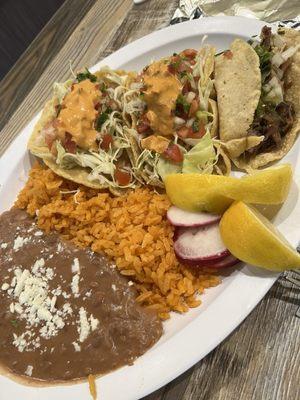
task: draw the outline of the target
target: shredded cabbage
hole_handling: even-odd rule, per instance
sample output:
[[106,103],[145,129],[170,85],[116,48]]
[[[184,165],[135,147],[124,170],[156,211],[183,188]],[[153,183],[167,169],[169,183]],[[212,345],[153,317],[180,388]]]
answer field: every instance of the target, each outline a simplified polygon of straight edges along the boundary
[[214,165],[217,159],[217,156],[213,144],[213,142],[208,131],[206,133],[192,149],[184,155],[184,158],[182,168],[182,173],[201,173],[212,174]]

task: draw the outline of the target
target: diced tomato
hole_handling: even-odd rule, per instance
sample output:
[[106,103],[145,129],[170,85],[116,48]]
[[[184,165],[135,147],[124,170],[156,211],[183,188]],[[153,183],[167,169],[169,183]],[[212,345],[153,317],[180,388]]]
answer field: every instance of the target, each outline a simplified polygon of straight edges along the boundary
[[196,60],[192,59],[191,61],[190,59],[190,64],[193,65],[197,64],[196,63]]
[[100,106],[100,104],[101,103],[97,102],[94,107],[97,111],[98,110]]
[[178,145],[174,144],[170,144],[163,154],[164,157],[169,160],[175,163],[179,163],[183,161],[183,155]]
[[172,74],[174,74],[178,72],[178,68],[181,62],[181,57],[178,55],[176,55],[171,57],[170,62],[168,66],[168,71]]
[[191,138],[196,139],[203,137],[205,134],[205,128],[203,124],[201,124],[198,131],[194,132],[192,127],[185,127],[187,126],[182,127],[177,131],[177,135],[183,139],[187,138]]
[[150,122],[145,114],[144,114],[140,119],[137,125],[137,130],[139,134],[149,133],[151,130],[150,126]]
[[177,131],[177,135],[182,138],[186,138],[190,136],[193,132],[191,127],[188,127],[184,126],[182,127]]
[[184,56],[190,59],[194,59],[197,54],[197,51],[194,49],[187,49],[182,52],[183,56]]
[[77,148],[76,144],[72,139],[72,135],[68,132],[65,133],[64,146],[65,150],[70,153],[75,154],[76,152],[76,148]]
[[233,55],[234,54],[230,51],[232,50],[226,50],[223,54],[223,56],[227,58],[228,59],[232,59]]
[[191,67],[189,63],[185,61],[182,61],[179,65],[177,71],[179,73],[186,72],[190,72],[192,71]]
[[184,84],[182,90],[182,94],[185,94],[191,91],[192,87],[191,89],[191,84],[189,80],[187,80]]
[[199,129],[197,132],[193,132],[193,129],[192,131],[188,137],[198,139],[198,138],[202,138],[205,134],[206,133],[205,126],[202,124],[200,124]]
[[110,146],[113,142],[113,140],[112,135],[108,134],[104,134],[102,137],[102,141],[100,145],[100,148],[104,150],[104,151],[108,151]]
[[175,75],[176,71],[175,65],[171,63],[171,64],[168,65],[168,72],[174,75]]
[[125,186],[129,184],[131,180],[131,174],[127,171],[123,170],[118,167],[116,167],[116,169],[114,173],[114,178],[119,185],[121,186]]
[[199,101],[197,99],[193,99],[195,100],[192,100],[191,105],[189,111],[189,117],[195,116],[194,115],[199,108]]

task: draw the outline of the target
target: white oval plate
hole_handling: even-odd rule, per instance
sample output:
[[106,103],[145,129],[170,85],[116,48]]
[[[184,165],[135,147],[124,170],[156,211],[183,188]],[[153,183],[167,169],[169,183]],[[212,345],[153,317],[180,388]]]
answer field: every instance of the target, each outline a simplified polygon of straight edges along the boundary
[[[96,380],[100,400],[120,400],[139,399],[171,381],[205,356],[232,332],[261,300],[277,278],[277,274],[257,269],[253,267],[244,266],[233,270],[229,276],[224,277],[222,284],[215,288],[209,289],[201,298],[204,304],[184,315],[172,315],[171,319],[164,324],[164,334],[159,342],[143,356],[136,360],[133,366],[124,367]],[[247,40],[250,36],[258,33],[264,23],[256,20],[237,17],[219,17],[202,19],[184,23],[155,32],[119,50],[95,66],[90,70],[94,71],[101,66],[108,65],[113,68],[140,69],[152,60],[186,48],[199,48],[203,35],[208,35],[207,42],[215,45],[220,50],[226,49],[234,38],[239,37]],[[36,116],[13,142],[0,161],[1,178],[0,207],[1,212],[9,208],[13,203],[19,190],[24,186],[30,165],[30,160],[26,148],[26,142],[39,116]],[[87,384],[38,388],[19,385],[4,377],[0,377],[0,399],[42,400],[81,400],[90,398]],[[296,247],[300,232],[300,221],[297,186],[294,184],[288,199],[276,217],[275,223],[291,243]],[[299,140],[284,160],[292,163],[294,170],[299,171],[298,164]]]

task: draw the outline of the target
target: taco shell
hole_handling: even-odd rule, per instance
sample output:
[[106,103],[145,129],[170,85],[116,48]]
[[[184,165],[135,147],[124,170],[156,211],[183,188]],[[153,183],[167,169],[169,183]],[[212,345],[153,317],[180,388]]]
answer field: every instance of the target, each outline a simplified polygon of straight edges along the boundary
[[217,93],[218,106],[219,110],[219,135],[221,140],[226,142],[233,139],[244,138],[253,120],[255,111],[258,105],[261,92],[261,74],[259,66],[259,58],[254,49],[244,41],[240,39],[236,39],[231,45],[229,54],[224,53],[216,57],[215,66],[215,85]]

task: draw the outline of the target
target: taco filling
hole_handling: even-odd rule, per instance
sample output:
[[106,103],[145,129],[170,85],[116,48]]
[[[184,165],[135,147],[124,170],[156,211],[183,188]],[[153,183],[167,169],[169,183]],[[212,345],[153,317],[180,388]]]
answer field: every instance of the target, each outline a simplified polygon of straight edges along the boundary
[[297,50],[298,46],[286,48],[286,44],[283,40],[280,34],[272,34],[271,29],[266,26],[262,29],[260,42],[254,41],[250,42],[257,54],[259,58],[261,74],[261,94],[257,108],[255,112],[254,119],[248,131],[249,135],[263,136],[263,141],[247,151],[252,155],[262,152],[269,152],[281,145],[283,139],[293,125],[295,116],[295,112],[293,104],[285,100],[285,91],[293,84],[286,79],[286,72],[292,61],[291,58]]

